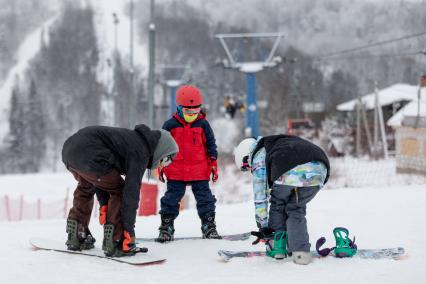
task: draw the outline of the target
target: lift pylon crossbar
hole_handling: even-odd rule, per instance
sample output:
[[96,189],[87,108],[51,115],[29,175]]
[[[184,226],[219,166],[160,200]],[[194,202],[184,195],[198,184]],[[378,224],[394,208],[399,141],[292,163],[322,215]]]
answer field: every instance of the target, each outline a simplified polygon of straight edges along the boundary
[[[260,64],[264,67],[273,67],[276,65],[273,61],[274,55],[278,47],[283,36],[283,33],[237,33],[233,34],[217,34],[216,36],[219,40],[228,58],[230,67],[232,68],[241,69],[241,66],[247,63],[253,63]],[[226,39],[243,39],[245,38],[249,38],[253,39],[258,38],[275,38],[274,43],[268,55],[265,60],[252,62],[238,62],[234,57],[227,43],[226,44]]]

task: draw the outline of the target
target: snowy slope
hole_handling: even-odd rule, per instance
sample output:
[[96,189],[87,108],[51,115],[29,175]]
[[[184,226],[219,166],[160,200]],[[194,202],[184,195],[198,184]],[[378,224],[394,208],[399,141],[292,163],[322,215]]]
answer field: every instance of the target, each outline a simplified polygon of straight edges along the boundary
[[[108,0],[89,0],[95,12],[94,23],[96,30],[100,52],[100,62],[99,71],[100,79],[104,84],[108,85],[113,83],[112,80],[111,68],[108,66],[107,61],[112,59],[115,46],[115,26],[113,20],[113,14],[115,13],[119,21],[117,25],[117,49],[125,59],[129,56],[130,48],[130,21],[125,9],[129,1],[125,0],[116,0],[112,1]],[[136,19],[134,22],[134,64],[146,72],[146,69],[148,65],[148,59],[147,42],[142,44],[138,37],[139,33],[137,29],[138,27]]]
[[12,90],[17,80],[22,80],[28,67],[29,61],[37,54],[40,49],[41,43],[41,36],[43,32],[48,30],[57,17],[48,20],[30,34],[27,37],[20,46],[17,52],[17,63],[9,72],[6,79],[0,87],[0,144],[8,131],[8,122],[11,94]]
[[[216,253],[217,249],[230,249],[255,250],[262,249],[262,246],[251,246],[250,241],[232,242],[211,240],[183,241],[162,245],[154,243],[144,243],[150,250],[167,257],[167,262],[161,265],[145,267],[135,267],[106,260],[44,251],[32,251],[27,240],[33,236],[45,237],[65,241],[65,220],[29,221],[10,223],[0,223],[0,283],[62,283],[101,283],[105,284],[120,281],[124,283],[214,283],[296,283],[329,283],[340,280],[346,283],[426,283],[426,243],[424,239],[426,229],[424,225],[426,190],[423,186],[382,187],[329,190],[323,190],[310,204],[308,210],[308,218],[311,241],[323,236],[328,237],[327,245],[332,245],[332,229],[336,226],[346,226],[355,235],[359,248],[370,248],[403,246],[409,255],[408,259],[400,261],[385,260],[338,259],[330,258],[318,260],[308,266],[299,266],[290,262],[284,263],[270,259],[261,258],[251,259],[237,259],[227,263],[220,262]],[[235,205],[222,205],[217,207],[217,224],[221,233],[236,233],[255,229],[253,205],[248,202]],[[176,236],[196,236],[200,234],[200,223],[194,210],[185,210],[176,221]],[[156,235],[159,222],[158,216],[138,218],[136,232],[138,236],[152,237]],[[94,220],[90,226],[100,246],[102,236],[101,228]],[[26,179],[28,188],[33,179]]]
[[[124,58],[128,59],[130,47],[130,36],[129,32],[130,26],[130,22],[124,7],[128,4],[128,0],[116,0],[112,1],[106,0],[81,0],[82,9],[89,3],[94,9],[95,15],[94,20],[100,52],[99,59],[98,74],[98,78],[110,91],[113,83],[111,61],[115,45],[115,31],[112,14],[116,14],[120,22],[117,26],[117,48]],[[8,132],[9,124],[8,120],[10,105],[11,92],[16,80],[23,80],[29,64],[30,60],[36,56],[40,49],[41,39],[41,35],[43,31],[47,31],[54,22],[57,16],[36,28],[31,34],[30,33],[20,46],[17,52],[17,63],[9,72],[7,77],[0,86],[0,145]],[[134,64],[144,72],[146,72],[148,59],[147,44],[141,44],[138,38],[137,22],[135,20],[134,27]]]

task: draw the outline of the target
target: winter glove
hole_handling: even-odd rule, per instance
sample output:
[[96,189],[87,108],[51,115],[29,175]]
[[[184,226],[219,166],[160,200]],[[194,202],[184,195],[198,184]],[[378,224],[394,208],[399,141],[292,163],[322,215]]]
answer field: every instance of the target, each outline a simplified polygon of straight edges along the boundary
[[259,228],[259,231],[252,231],[251,234],[252,235],[258,238],[253,242],[252,241],[252,245],[256,245],[257,244],[262,240],[267,240],[273,238],[273,233],[275,232],[271,229],[267,227],[265,228]]
[[164,172],[162,167],[158,167],[160,168],[157,168],[157,171],[159,180],[163,183],[165,183]]
[[106,224],[107,218],[108,206],[106,205],[102,205],[99,209],[99,221],[100,225],[102,225]]
[[216,182],[218,179],[218,166],[216,157],[211,157],[210,160],[210,166],[211,178],[213,182]]

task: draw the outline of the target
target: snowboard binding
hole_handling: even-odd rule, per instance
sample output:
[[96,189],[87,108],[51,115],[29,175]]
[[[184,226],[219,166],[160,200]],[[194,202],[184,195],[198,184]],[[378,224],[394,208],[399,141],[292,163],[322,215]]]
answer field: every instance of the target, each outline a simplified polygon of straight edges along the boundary
[[277,259],[281,259],[285,258],[290,255],[289,254],[287,247],[288,240],[288,236],[287,232],[283,231],[278,231],[274,233],[273,244],[269,243],[271,242],[269,241],[266,242],[266,255],[273,258]]
[[79,224],[77,220],[67,219],[67,223],[66,232],[68,236],[66,244],[68,250],[76,251],[87,250],[94,248],[95,239],[88,228],[84,228],[81,224]]
[[331,248],[325,248],[321,249],[321,246],[326,242],[326,238],[322,237],[316,241],[316,249],[319,255],[324,257],[330,254],[334,250],[335,257],[340,258],[351,257],[355,255],[357,251],[357,246],[355,243],[355,236],[352,241],[349,237],[349,233],[348,229],[341,227],[336,227],[333,231],[334,236],[336,241],[336,246]]
[[122,242],[123,240],[118,241],[114,241],[113,239],[114,231],[115,226],[112,224],[105,224],[104,227],[104,237],[102,247],[102,249],[107,257],[117,257],[132,256],[138,253],[145,253],[149,250],[148,249],[144,247],[134,247],[136,248],[129,251],[123,251],[122,248]]
[[215,216],[213,215],[209,215],[211,216],[204,216],[201,218],[202,222],[201,230],[203,239],[222,239],[217,230],[215,220]]
[[174,226],[174,217],[169,215],[162,215],[161,218],[161,224],[159,228],[159,236],[154,240],[157,242],[162,243],[166,243],[174,240],[174,231],[175,233]]

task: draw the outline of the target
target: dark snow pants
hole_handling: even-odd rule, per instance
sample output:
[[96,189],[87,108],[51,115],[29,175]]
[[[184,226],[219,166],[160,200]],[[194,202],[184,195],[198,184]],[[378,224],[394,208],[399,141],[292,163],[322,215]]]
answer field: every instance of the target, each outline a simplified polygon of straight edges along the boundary
[[306,187],[298,187],[273,184],[270,200],[269,225],[274,231],[287,231],[288,237],[288,247],[290,252],[299,251],[310,252],[309,233],[308,235],[306,216],[306,204],[313,199],[320,189],[320,186]]
[[121,215],[120,211],[122,202],[122,190],[124,185],[124,181],[117,170],[113,170],[103,176],[99,177],[93,174],[86,173],[70,168],[69,170],[78,182],[77,188],[75,189],[73,202],[73,206],[70,210],[68,218],[76,220],[86,228],[89,224],[93,206],[95,193],[100,197],[101,205],[108,205],[107,222],[115,226],[114,236],[114,240],[120,240],[122,236],[122,232]]
[[169,180],[167,183],[167,189],[164,196],[161,199],[161,209],[159,213],[162,215],[170,215],[176,218],[179,213],[179,203],[183,197],[186,189],[186,185],[192,185],[192,191],[196,200],[196,204],[198,215],[202,218],[207,215],[214,214],[215,208],[216,198],[212,193],[208,181],[197,181],[187,182],[181,181]]

